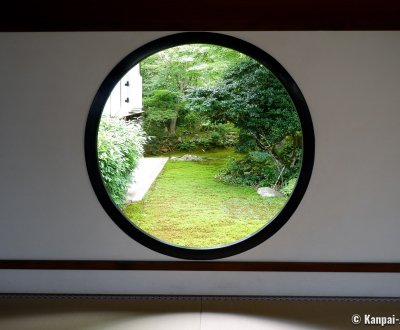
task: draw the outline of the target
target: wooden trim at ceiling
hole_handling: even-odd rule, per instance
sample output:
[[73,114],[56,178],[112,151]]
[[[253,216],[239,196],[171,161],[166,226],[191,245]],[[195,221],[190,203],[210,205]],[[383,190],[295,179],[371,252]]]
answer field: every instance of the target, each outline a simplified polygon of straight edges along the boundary
[[208,262],[186,261],[122,261],[100,260],[0,260],[0,269],[39,270],[105,270],[138,271],[220,271],[253,272],[352,272],[375,273],[400,273],[400,263],[368,263],[332,262]]
[[103,0],[88,0],[84,1],[70,0],[47,1],[43,0],[21,0],[3,2],[0,17],[0,31],[228,31],[241,30],[245,31],[282,30],[400,30],[400,1],[394,0],[323,0],[205,0],[199,1],[177,0],[164,1],[124,0],[119,1]]

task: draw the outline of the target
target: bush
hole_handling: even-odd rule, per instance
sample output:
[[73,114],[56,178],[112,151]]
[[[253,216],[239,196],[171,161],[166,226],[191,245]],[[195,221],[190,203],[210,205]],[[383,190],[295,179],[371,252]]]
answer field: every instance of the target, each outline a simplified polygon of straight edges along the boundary
[[98,147],[97,145],[99,166],[106,189],[110,196],[117,205],[121,207],[125,201],[126,190],[131,181],[131,175],[143,153],[143,147],[148,139],[140,124],[134,121],[126,121],[122,119],[102,117],[99,128],[98,135]]
[[297,182],[297,178],[293,178],[286,182],[286,183],[281,189],[280,191],[283,195],[288,196],[290,196],[292,193],[295,187]]
[[236,143],[237,135],[233,128],[228,124],[218,124],[204,123],[201,132],[196,132],[199,134],[191,134],[192,138],[188,136],[182,139],[182,137],[186,131],[182,131],[181,141],[177,142],[176,149],[180,151],[207,150],[218,148],[222,148],[232,146]]
[[212,123],[207,123],[203,125],[203,129],[207,132],[207,136],[209,137],[210,141],[212,147],[226,147],[233,146],[237,143],[238,139],[237,135],[238,131],[232,124],[228,123],[223,123],[225,124],[219,123],[218,124]]
[[177,150],[182,151],[192,151],[196,149],[196,145],[194,141],[191,140],[193,139],[188,139],[190,140],[184,140],[180,142],[177,143]]
[[146,131],[148,135],[151,135],[151,140],[146,143],[145,150],[145,155],[159,155],[165,153],[170,153],[177,150],[179,151],[210,150],[216,148],[221,148],[234,146],[237,140],[237,131],[231,124],[217,124],[205,123],[196,132],[184,127],[177,127],[176,135],[170,136],[164,129],[153,130],[149,130],[149,127],[145,126]]
[[178,142],[178,138],[175,136],[150,136],[148,141],[145,146],[145,155],[148,156],[156,156],[164,153],[168,153],[174,151],[176,147]]
[[203,119],[199,114],[198,112],[192,110],[192,111],[184,109],[182,111],[186,110],[186,112],[183,116],[183,117],[179,122],[179,126],[180,126],[185,129],[191,131],[191,132],[198,131],[201,126],[201,123]]
[[271,155],[265,152],[257,151],[248,153],[245,158],[240,160],[232,160],[224,170],[216,177],[223,182],[227,183],[251,186],[270,186],[274,185],[279,175],[279,171]]
[[215,148],[224,147],[224,146],[221,142],[220,144],[219,135],[215,136],[219,133],[213,132],[208,136],[200,137],[196,137],[189,139],[185,139],[180,142],[178,142],[176,146],[177,150],[182,151],[192,151],[198,149],[204,150],[209,150]]

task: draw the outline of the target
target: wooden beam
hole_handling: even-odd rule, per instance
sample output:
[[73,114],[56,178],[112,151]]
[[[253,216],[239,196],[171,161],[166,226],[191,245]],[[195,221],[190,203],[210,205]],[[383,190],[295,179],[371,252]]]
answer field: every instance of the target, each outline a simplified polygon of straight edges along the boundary
[[186,261],[123,261],[101,260],[0,260],[0,269],[63,270],[110,270],[133,271],[224,271],[247,272],[347,272],[380,273],[400,273],[400,263],[377,263],[331,262],[208,262]]
[[165,1],[123,0],[119,1],[103,0],[88,0],[84,1],[70,0],[47,1],[41,0],[22,0],[18,1],[5,1],[0,12],[0,31],[159,31],[165,30],[172,31],[213,31],[242,30],[246,31],[279,30],[400,30],[400,1],[390,0],[381,1],[375,0],[257,0],[207,0],[197,1],[175,0]]

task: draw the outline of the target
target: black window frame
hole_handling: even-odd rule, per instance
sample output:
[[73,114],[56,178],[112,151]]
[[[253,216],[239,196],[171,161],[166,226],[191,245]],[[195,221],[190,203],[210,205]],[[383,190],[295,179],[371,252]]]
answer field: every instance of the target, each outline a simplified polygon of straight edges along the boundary
[[[106,212],[119,228],[137,242],[159,253],[181,259],[198,260],[210,260],[228,257],[241,253],[257,246],[275,234],[286,224],[297,208],[303,197],[310,181],[313,168],[315,152],[315,140],[312,119],[305,99],[295,81],[279,62],[263,50],[250,43],[235,37],[219,33],[203,32],[183,32],[165,36],[150,42],[131,52],[115,66],[102,83],[95,96],[90,108],[86,123],[84,149],[88,174],[96,196]],[[224,246],[209,248],[192,248],[175,245],[158,239],[150,235],[132,223],[120,210],[114,203],[105,188],[98,164],[97,147],[97,139],[100,120],[106,102],[114,87],[130,69],[147,57],[160,51],[177,46],[196,43],[201,44],[212,44],[234,49],[253,58],[270,70],[280,81],[286,89],[294,104],[300,120],[303,137],[303,155],[302,164],[296,186],[284,207],[272,221],[250,236]]]

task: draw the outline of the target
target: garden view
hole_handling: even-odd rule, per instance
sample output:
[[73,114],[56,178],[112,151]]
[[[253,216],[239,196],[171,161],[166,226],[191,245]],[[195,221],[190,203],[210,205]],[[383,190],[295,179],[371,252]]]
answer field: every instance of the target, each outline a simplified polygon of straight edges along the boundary
[[[130,120],[102,116],[98,134],[98,154],[99,166],[107,191],[114,202],[131,222],[153,237],[174,245],[195,248],[207,248],[227,245],[248,237],[269,223],[283,208],[296,184],[302,161],[302,135],[300,123],[296,110],[286,90],[275,76],[257,61],[229,48],[205,44],[191,44],[170,48],[154,54],[140,62],[140,68],[143,79],[143,114],[140,119]],[[168,161],[141,201],[130,202],[126,200],[127,188],[136,181],[132,175],[142,156],[147,157],[169,157]]]

